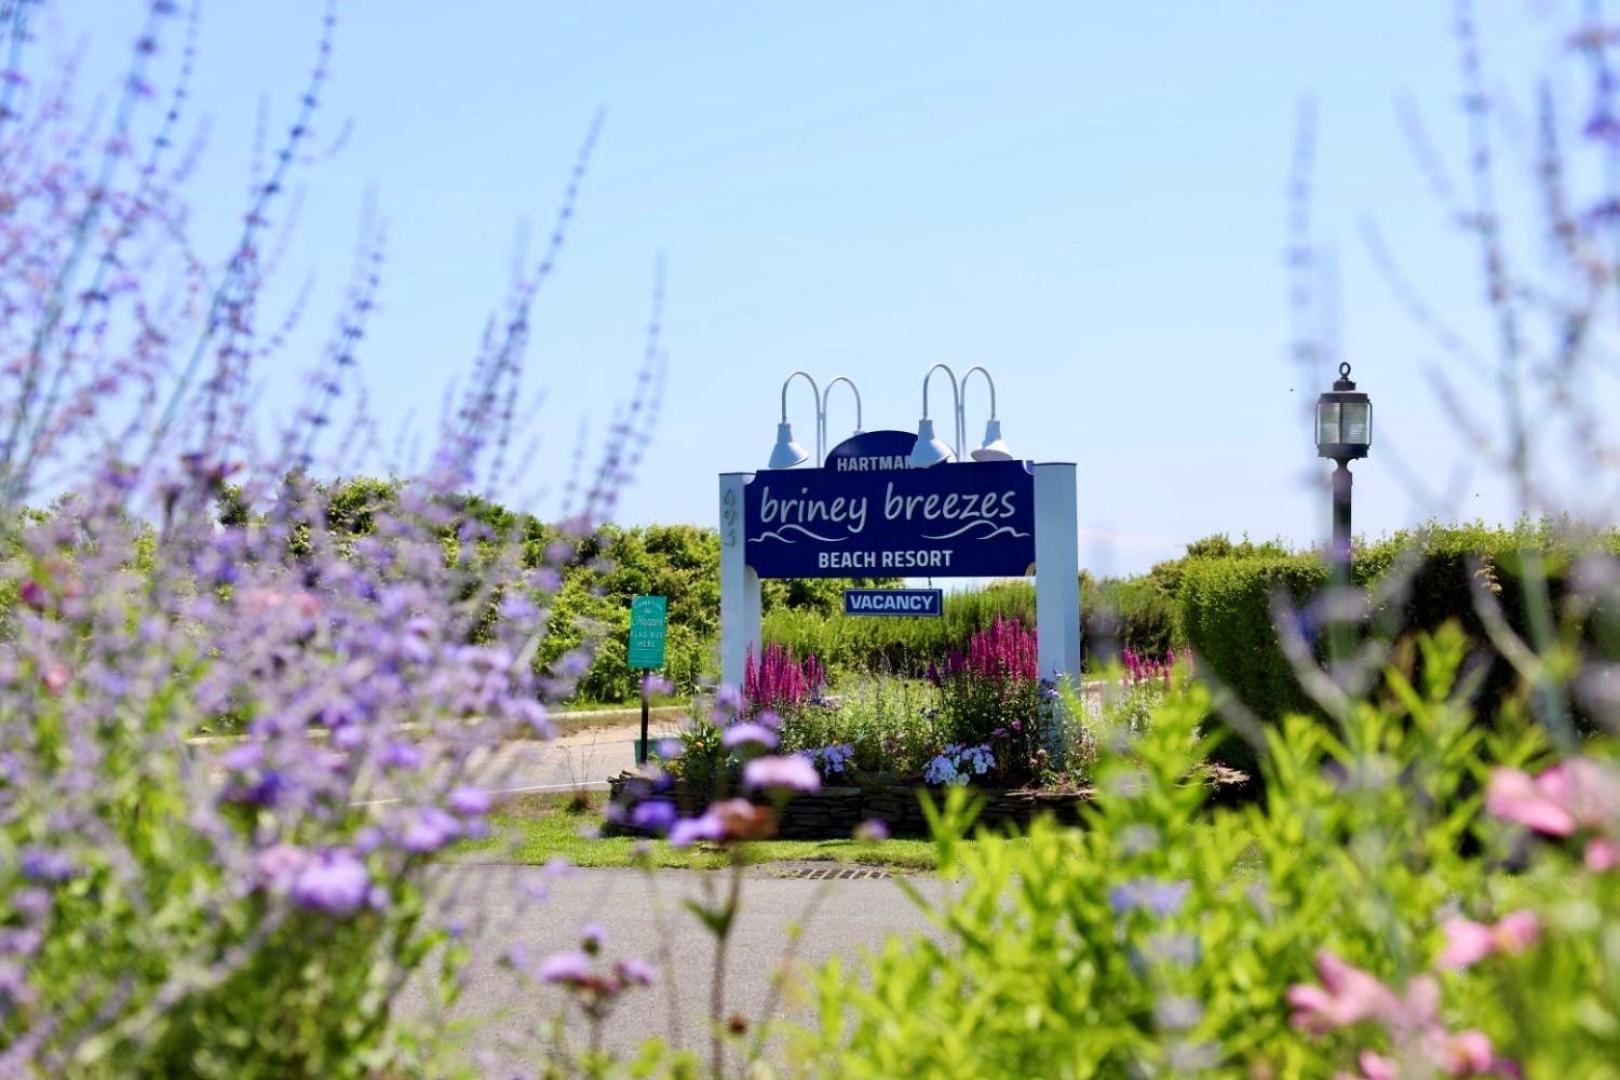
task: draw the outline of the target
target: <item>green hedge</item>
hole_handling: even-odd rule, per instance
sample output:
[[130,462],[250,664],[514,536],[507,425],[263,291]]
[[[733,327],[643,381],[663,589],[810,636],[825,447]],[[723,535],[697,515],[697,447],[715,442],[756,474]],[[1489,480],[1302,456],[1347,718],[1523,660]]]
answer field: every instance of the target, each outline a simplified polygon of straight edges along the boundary
[[[1199,669],[1214,675],[1257,715],[1274,722],[1291,712],[1308,711],[1309,704],[1279,646],[1271,600],[1279,591],[1302,603],[1329,582],[1327,563],[1315,555],[1272,555],[1237,559],[1188,559],[1183,567],[1177,600],[1180,628],[1193,651]],[[1255,761],[1251,747],[1235,738],[1228,738],[1216,754],[1225,763],[1251,772]]]
[[[1392,636],[1433,629],[1456,620],[1472,639],[1483,644],[1487,636],[1475,606],[1471,574],[1493,595],[1508,625],[1528,639],[1530,603],[1526,593],[1525,558],[1533,553],[1555,607],[1565,594],[1568,569],[1581,550],[1599,549],[1620,554],[1620,536],[1612,532],[1595,537],[1556,524],[1522,525],[1508,530],[1472,524],[1400,532],[1357,550],[1351,576],[1380,606],[1370,613],[1371,633]],[[1179,629],[1193,649],[1200,667],[1231,689],[1250,711],[1269,723],[1291,712],[1316,712],[1281,651],[1271,609],[1273,595],[1281,591],[1302,605],[1329,582],[1328,566],[1317,554],[1267,554],[1182,560],[1176,603]],[[1584,645],[1600,657],[1614,658],[1620,638],[1618,614],[1600,604],[1584,630]],[[1517,687],[1516,674],[1500,659],[1486,674],[1477,696],[1481,715],[1489,717]],[[1220,756],[1238,767],[1253,765],[1251,749],[1232,737]]]

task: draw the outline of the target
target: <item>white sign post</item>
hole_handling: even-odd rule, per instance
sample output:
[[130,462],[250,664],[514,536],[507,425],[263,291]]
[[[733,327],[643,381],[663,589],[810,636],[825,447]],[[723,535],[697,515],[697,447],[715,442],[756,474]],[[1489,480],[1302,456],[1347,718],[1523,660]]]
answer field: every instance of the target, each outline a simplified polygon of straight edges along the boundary
[[723,684],[739,688],[743,685],[746,662],[749,655],[759,657],[761,650],[761,586],[757,574],[746,565],[746,541],[743,510],[744,488],[753,477],[752,473],[722,473],[719,480],[721,601],[721,679]]
[[1048,463],[1034,465],[1035,505],[1036,608],[1039,670],[1042,677],[1058,682],[1068,676],[1078,685],[1081,664],[1076,467],[1073,463]]

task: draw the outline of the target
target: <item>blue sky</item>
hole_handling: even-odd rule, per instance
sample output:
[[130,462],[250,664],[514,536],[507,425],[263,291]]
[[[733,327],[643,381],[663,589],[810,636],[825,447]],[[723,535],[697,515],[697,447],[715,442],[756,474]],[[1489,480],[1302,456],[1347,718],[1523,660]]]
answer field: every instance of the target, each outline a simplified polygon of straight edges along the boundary
[[[283,281],[287,294],[313,272],[318,296],[281,369],[265,372],[267,409],[286,408],[300,367],[331,323],[369,191],[390,227],[382,306],[362,354],[374,406],[390,434],[411,416],[431,417],[502,295],[520,222],[543,235],[580,139],[599,105],[607,121],[561,267],[537,306],[531,373],[549,397],[536,423],[543,445],[526,490],[562,473],[581,415],[603,424],[638,364],[655,257],[667,259],[670,386],[652,454],[622,509],[627,521],[713,521],[716,473],[762,465],[773,440],[780,380],[792,369],[853,376],[865,397],[867,428],[916,426],[921,375],[936,360],[994,373],[1006,439],[1025,457],[1078,461],[1082,565],[1103,573],[1137,571],[1211,531],[1316,542],[1326,528],[1326,501],[1301,406],[1332,380],[1325,371],[1308,384],[1288,357],[1285,198],[1299,100],[1312,95],[1317,110],[1316,235],[1335,256],[1342,353],[1375,401],[1377,446],[1356,471],[1357,529],[1379,534],[1429,512],[1395,465],[1454,497],[1441,508],[1496,519],[1512,511],[1502,484],[1476,470],[1424,373],[1444,359],[1378,278],[1358,230],[1373,219],[1424,296],[1486,347],[1476,258],[1434,199],[1404,140],[1395,102],[1409,94],[1430,121],[1438,151],[1457,162],[1463,149],[1450,4],[1370,0],[1349,4],[1261,2],[768,4],[353,0],[342,5],[323,131],[355,125],[340,154],[301,174],[308,194]],[[224,243],[244,191],[255,114],[262,97],[277,127],[288,123],[319,33],[320,2],[204,4],[196,100],[213,133],[192,194],[202,235]],[[1562,22],[1514,0],[1482,4],[1488,65],[1523,107],[1536,75],[1554,65]],[[128,44],[140,4],[77,0],[60,39],[91,33],[91,73],[112,71]],[[789,402],[796,429],[808,437],[812,412],[802,387]],[[1585,104],[1567,69],[1552,85],[1572,110]],[[988,413],[981,387],[968,403],[972,434]],[[841,397],[833,406],[834,439],[854,421]],[[1464,391],[1494,419],[1487,386]]]

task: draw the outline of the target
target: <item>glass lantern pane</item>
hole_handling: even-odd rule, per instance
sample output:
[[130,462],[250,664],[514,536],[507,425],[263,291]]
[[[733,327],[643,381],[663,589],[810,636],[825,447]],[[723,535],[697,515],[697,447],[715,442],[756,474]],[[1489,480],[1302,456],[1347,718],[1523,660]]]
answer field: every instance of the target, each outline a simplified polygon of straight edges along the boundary
[[1341,441],[1339,436],[1340,420],[1340,405],[1336,402],[1331,403],[1317,403],[1317,445],[1335,444]]
[[1343,441],[1350,444],[1363,445],[1370,444],[1370,403],[1351,402],[1343,405]]

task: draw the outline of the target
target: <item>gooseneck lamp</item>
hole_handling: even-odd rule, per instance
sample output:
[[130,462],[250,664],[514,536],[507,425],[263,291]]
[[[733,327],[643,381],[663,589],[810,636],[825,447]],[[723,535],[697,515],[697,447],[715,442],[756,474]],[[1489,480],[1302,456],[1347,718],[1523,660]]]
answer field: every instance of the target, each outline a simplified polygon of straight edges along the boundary
[[796,370],[785,379],[781,391],[781,418],[779,422],[776,443],[767,462],[770,469],[784,469],[791,468],[809,460],[810,454],[793,439],[791,426],[787,417],[787,391],[794,379],[801,377],[810,383],[817,409],[817,465],[821,460],[820,418],[821,392],[813,377],[801,370]]

